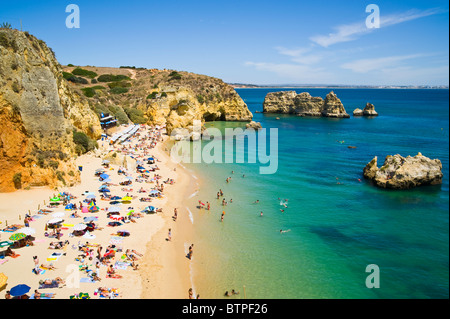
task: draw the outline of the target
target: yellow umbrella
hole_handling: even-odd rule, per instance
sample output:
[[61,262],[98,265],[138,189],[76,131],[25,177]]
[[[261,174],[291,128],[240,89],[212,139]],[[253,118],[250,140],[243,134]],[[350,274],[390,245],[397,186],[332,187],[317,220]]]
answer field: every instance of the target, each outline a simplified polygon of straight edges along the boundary
[[126,196],[122,198],[122,201],[130,201],[133,199],[131,197],[127,196]]
[[0,288],[4,286],[7,282],[8,277],[3,273],[0,273]]

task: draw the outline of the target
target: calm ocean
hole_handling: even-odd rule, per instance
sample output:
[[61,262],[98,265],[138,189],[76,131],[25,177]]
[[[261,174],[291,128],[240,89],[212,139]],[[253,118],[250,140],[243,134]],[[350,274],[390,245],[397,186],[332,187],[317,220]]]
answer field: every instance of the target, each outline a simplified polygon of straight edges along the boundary
[[[245,293],[246,298],[449,298],[449,90],[385,89],[333,89],[350,115],[355,108],[364,108],[366,101],[374,104],[379,115],[375,118],[330,119],[326,118],[304,118],[288,115],[254,113],[261,110],[265,95],[269,92],[292,89],[236,89],[263,128],[278,128],[278,171],[271,175],[259,175],[260,164],[185,164],[202,182],[200,191],[189,199],[188,207],[191,211],[196,233],[192,275],[196,292],[203,298],[222,298],[226,290],[237,289],[241,294],[230,298],[243,298]],[[388,154],[414,155],[419,152],[428,157],[442,160],[444,177],[442,185],[425,187],[406,191],[379,190],[362,177],[362,169],[376,155],[381,163]],[[380,289],[368,289],[365,284],[368,264],[377,264],[380,270]],[[330,89],[294,89],[324,98]],[[242,123],[208,122],[215,128],[242,127]],[[218,189],[223,189],[225,199],[234,201],[223,208],[216,196]],[[211,202],[211,211],[196,209],[199,200]],[[281,213],[280,199],[288,199],[288,207]],[[223,209],[225,213],[224,222],[219,222]],[[230,184],[224,180],[232,176]],[[290,230],[281,234],[279,229]],[[349,149],[349,144],[358,148]]]

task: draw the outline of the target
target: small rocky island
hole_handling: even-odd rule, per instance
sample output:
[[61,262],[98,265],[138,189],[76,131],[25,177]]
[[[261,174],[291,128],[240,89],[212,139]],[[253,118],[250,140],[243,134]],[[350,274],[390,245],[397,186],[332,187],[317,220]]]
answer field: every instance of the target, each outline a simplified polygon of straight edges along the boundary
[[263,105],[263,113],[273,113],[294,114],[300,116],[325,117],[344,118],[349,118],[350,116],[346,111],[342,103],[332,90],[326,97],[325,100],[320,97],[313,97],[307,92],[303,92],[298,94],[294,91],[281,91],[279,92],[271,92],[266,95]]
[[375,110],[375,108],[373,104],[369,103],[368,102],[363,110],[357,108],[353,111],[353,115],[356,116],[378,116],[378,114]]
[[364,177],[373,181],[375,185],[382,188],[399,189],[408,189],[423,185],[434,185],[441,184],[443,176],[442,169],[442,162],[438,159],[431,159],[424,156],[419,152],[416,156],[413,157],[409,156],[405,158],[400,155],[388,155],[385,160],[383,165],[378,169],[376,156],[364,167]]

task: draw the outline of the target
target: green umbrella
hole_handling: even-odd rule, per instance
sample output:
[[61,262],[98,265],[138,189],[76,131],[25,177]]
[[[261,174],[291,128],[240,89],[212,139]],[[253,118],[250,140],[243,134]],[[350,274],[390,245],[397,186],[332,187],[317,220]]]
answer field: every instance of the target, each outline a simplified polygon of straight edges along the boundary
[[13,243],[9,241],[4,241],[0,242],[0,248],[2,248],[7,246],[11,246]]
[[9,238],[9,240],[16,241],[24,238],[28,236],[27,235],[23,233],[16,233],[12,235]]
[[59,197],[54,197],[49,200],[52,202],[57,202],[61,200]]

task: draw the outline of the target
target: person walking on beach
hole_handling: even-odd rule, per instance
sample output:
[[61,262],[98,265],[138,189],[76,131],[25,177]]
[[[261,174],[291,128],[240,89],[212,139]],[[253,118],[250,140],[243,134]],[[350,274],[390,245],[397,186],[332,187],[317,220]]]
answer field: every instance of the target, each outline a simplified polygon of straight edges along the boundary
[[171,228],[169,228],[168,233],[168,241],[171,241]]
[[193,253],[193,248],[194,244],[191,244],[189,248],[188,257],[191,261]]
[[174,213],[173,217],[172,217],[175,222],[177,219],[177,208],[174,208]]

